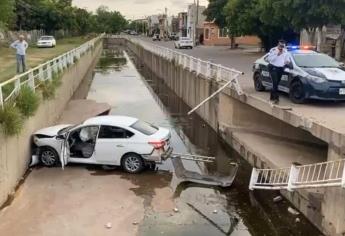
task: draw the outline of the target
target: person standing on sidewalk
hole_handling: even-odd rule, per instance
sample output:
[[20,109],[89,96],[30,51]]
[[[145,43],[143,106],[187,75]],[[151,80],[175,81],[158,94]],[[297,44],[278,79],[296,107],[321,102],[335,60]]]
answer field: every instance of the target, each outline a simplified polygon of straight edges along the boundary
[[278,87],[282,77],[284,70],[285,66],[290,65],[291,63],[290,57],[286,49],[285,48],[285,41],[283,40],[279,40],[278,45],[278,46],[271,49],[268,55],[265,59],[269,64],[268,68],[272,82],[272,87],[271,91],[270,100],[273,104],[277,104],[279,101],[279,94]]
[[16,49],[16,53],[17,69],[17,74],[21,73],[26,71],[26,63],[25,59],[26,55],[26,51],[28,47],[28,43],[25,40],[23,35],[19,35],[19,40],[17,40],[10,45],[12,49],[13,48]]

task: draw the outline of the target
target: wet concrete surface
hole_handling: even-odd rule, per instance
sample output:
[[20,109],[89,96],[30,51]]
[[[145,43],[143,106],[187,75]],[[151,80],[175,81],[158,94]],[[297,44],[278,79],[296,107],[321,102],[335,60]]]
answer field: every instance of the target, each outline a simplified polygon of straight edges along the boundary
[[[156,171],[148,170],[138,175],[128,175],[118,168],[114,170],[106,170],[96,166],[70,165],[63,171],[59,168],[40,168],[34,169],[18,192],[17,196],[13,203],[0,213],[0,235],[49,235],[115,235],[124,236],[128,235],[151,236],[160,235],[179,236],[256,235],[321,235],[318,231],[300,215],[300,222],[295,223],[296,217],[289,214],[287,210],[289,204],[284,200],[276,204],[272,200],[276,193],[266,192],[249,192],[248,186],[251,167],[234,151],[220,140],[215,132],[197,115],[187,116],[189,108],[170,90],[146,68],[138,66],[139,70],[135,68],[136,59],[132,58],[119,47],[104,51],[104,55],[96,68],[90,90],[87,98],[111,104],[111,114],[134,116],[157,125],[170,128],[172,133],[172,143],[176,152],[215,156],[217,162],[209,164],[200,164],[190,161],[183,161],[184,166],[188,169],[202,173],[228,174],[230,161],[239,163],[238,174],[231,188],[221,188],[191,183],[182,183],[174,174],[170,160],[158,166]],[[104,226],[108,223],[112,224],[109,229]]]

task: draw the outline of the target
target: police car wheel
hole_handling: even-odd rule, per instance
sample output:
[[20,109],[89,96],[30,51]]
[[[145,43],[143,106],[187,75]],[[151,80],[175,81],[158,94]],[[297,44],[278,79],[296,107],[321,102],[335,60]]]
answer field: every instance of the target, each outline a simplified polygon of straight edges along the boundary
[[306,98],[305,97],[305,92],[302,83],[298,81],[294,81],[290,86],[290,91],[289,95],[292,102],[299,104],[304,103]]
[[262,78],[260,74],[261,73],[256,73],[254,76],[254,86],[256,91],[265,91],[265,88],[263,84],[262,83]]

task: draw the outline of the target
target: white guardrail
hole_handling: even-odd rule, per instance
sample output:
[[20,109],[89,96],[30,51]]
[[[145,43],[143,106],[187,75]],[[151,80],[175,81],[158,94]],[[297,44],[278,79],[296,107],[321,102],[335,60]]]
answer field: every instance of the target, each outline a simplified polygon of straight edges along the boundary
[[70,65],[72,65],[82,56],[100,40],[104,36],[103,34],[95,38],[94,38],[78,47],[71,50],[57,57],[35,67],[4,82],[0,83],[0,106],[2,107],[7,102],[14,99],[20,90],[24,86],[28,86],[34,90],[43,82],[49,80],[53,79],[53,73],[61,72],[65,69]]
[[278,169],[259,169],[253,168],[249,186],[250,190],[258,189],[275,190],[285,189],[292,191],[296,189],[307,188],[330,187],[338,186],[345,188],[345,159],[341,159],[337,160],[324,162],[305,165],[292,165],[291,167]]
[[235,69],[229,68],[219,64],[215,64],[209,61],[205,61],[172,49],[165,47],[160,46],[137,38],[124,35],[108,35],[105,37],[112,38],[122,38],[128,40],[134,44],[139,45],[145,49],[168,60],[173,61],[184,68],[199,75],[203,75],[206,79],[211,79],[215,78],[216,82],[226,82],[223,86],[213,94],[203,101],[197,106],[189,112],[189,114],[193,112],[205,103],[224,89],[229,86],[235,90],[239,96],[240,95],[244,94],[238,80],[239,76],[244,74],[244,73]]

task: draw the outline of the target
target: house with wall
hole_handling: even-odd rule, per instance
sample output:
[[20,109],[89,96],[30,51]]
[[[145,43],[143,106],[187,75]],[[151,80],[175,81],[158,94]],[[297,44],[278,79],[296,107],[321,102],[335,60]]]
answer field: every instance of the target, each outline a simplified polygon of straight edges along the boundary
[[188,4],[187,19],[187,37],[191,38],[192,39],[194,38],[198,40],[200,37],[200,35],[204,33],[203,30],[203,24],[206,19],[206,16],[202,13],[206,10],[206,6],[198,6],[198,5],[194,3],[189,5]]
[[[210,22],[206,21],[203,24],[203,44],[209,46],[226,46],[231,44],[231,41],[228,35],[228,31],[226,28],[220,29],[217,24],[213,21]],[[242,36],[240,37],[235,37],[235,43],[239,45],[258,46],[262,43],[261,42],[260,39],[256,36]]]
[[179,37],[187,37],[187,13],[185,12],[181,12],[179,13],[178,13],[179,29]]

